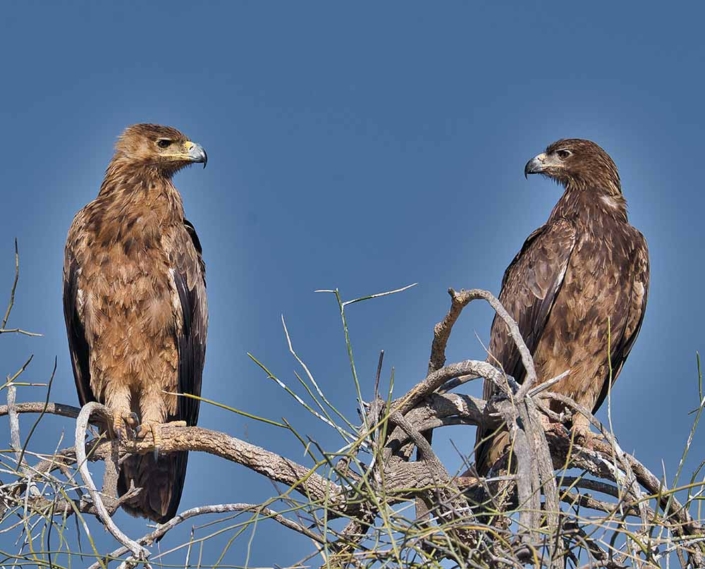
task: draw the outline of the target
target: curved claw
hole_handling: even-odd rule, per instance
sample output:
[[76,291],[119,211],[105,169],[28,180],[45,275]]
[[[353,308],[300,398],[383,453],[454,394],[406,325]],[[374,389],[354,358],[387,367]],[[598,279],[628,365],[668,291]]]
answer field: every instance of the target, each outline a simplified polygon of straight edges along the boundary
[[130,432],[135,432],[139,424],[139,419],[136,413],[124,411],[113,411],[112,421],[109,427],[112,432],[111,434],[119,440],[122,440],[126,438],[126,426]]
[[141,424],[140,423],[137,433],[137,437],[141,439],[145,438],[148,432],[151,432],[154,444],[154,459],[157,460],[159,454],[159,450],[161,446],[161,426],[166,425],[183,427],[187,425],[185,421],[174,421],[162,424],[162,423],[151,421],[147,421]]
[[582,415],[578,415],[574,420],[571,430],[571,433],[576,443],[591,450],[595,441],[606,441],[605,437],[601,434],[592,432],[590,428],[591,426],[590,421]]
[[137,438],[144,439],[148,433],[151,432],[154,444],[153,456],[155,461],[158,459],[159,451],[161,444],[160,423],[148,421],[139,425],[137,433]]

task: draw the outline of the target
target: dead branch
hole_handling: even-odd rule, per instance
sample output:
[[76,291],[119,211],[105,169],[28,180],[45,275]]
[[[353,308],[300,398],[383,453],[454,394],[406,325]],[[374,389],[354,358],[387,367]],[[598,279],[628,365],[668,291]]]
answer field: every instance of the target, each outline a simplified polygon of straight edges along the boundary
[[[694,522],[685,509],[674,496],[670,495],[667,486],[654,475],[634,457],[622,451],[613,435],[586,409],[567,397],[553,393],[545,393],[544,397],[558,400],[586,417],[608,442],[606,443],[598,439],[589,440],[590,447],[602,454],[601,461],[608,461],[617,453],[627,472],[632,472],[635,478],[635,482],[644,487],[650,494],[660,496],[660,505],[668,515],[675,515],[679,524],[689,528],[695,532],[702,532],[702,527]],[[644,499],[643,493],[638,488],[634,496],[638,502],[643,503]],[[606,478],[614,480],[616,476],[612,475]]]
[[[184,522],[195,517],[205,515],[238,512],[249,512],[255,514],[262,520],[270,519],[321,544],[325,543],[324,539],[319,535],[296,523],[273,510],[256,504],[238,503],[231,504],[220,504],[196,507],[182,512],[167,522],[161,525],[155,530],[136,540],[136,543],[142,546],[149,546],[160,540],[170,531]],[[105,560],[118,559],[131,550],[124,545],[105,556]],[[99,561],[89,567],[89,569],[98,569],[102,566]]]
[[132,557],[138,561],[145,561],[150,555],[149,551],[132,540],[122,532],[112,520],[103,503],[101,496],[97,490],[88,469],[85,445],[86,432],[91,414],[102,414],[105,418],[109,417],[109,410],[97,402],[90,402],[83,407],[76,421],[76,447],[76,454],[77,466],[85,485],[88,489],[99,517],[101,521],[116,540],[122,544],[132,553]]
[[21,450],[20,430],[19,419],[16,402],[16,388],[14,384],[10,383],[7,388],[7,407],[9,416],[10,430],[11,436],[10,441],[11,447],[16,455],[16,459],[18,464],[18,468],[21,467],[20,461],[22,449]]
[[500,387],[503,391],[507,391],[503,384],[506,380],[504,374],[487,362],[472,360],[468,360],[446,366],[430,374],[423,380],[416,385],[405,395],[394,402],[393,407],[404,415],[412,409],[424,398],[434,392],[446,382],[451,379],[464,375],[471,374],[491,380]]
[[[525,381],[513,397],[504,386],[507,381],[506,376],[488,363],[489,368],[470,372],[494,382],[506,395],[510,395],[509,401],[500,407],[502,417],[510,428],[510,433],[516,458],[519,499],[522,506],[519,523],[529,531],[530,542],[536,542],[541,524],[540,517],[540,498],[542,489],[547,501],[546,520],[550,532],[558,527],[559,500],[553,472],[551,456],[536,406],[529,395],[530,388],[538,381],[531,354],[522,337],[517,324],[495,296],[486,291],[475,289],[457,293],[450,288],[451,307],[446,317],[434,330],[430,369],[445,360],[445,349],[452,327],[465,306],[475,299],[482,299],[488,302],[505,324],[519,352],[526,371]],[[437,390],[443,383],[426,382],[432,375],[416,387]],[[413,401],[416,394],[412,391],[407,397]]]
[[464,302],[456,292],[452,288],[447,291],[451,298],[451,306],[448,312],[442,321],[436,324],[434,328],[434,338],[432,343],[431,354],[427,373],[431,373],[439,369],[445,365],[446,359],[445,351],[454,325],[468,302]]
[[[363,514],[364,509],[359,503],[359,498],[311,469],[280,456],[225,434],[196,427],[177,427],[165,425],[162,430],[161,452],[167,453],[186,450],[207,452],[241,464],[290,487],[321,507],[327,505],[330,517],[338,515],[351,516],[352,521]],[[419,434],[425,423],[450,418],[462,419],[466,424],[480,424],[486,415],[484,401],[457,394],[432,394],[400,421],[396,413],[388,418],[404,433],[398,440],[401,444],[408,441],[422,449],[420,463],[384,463],[385,492],[389,504],[409,498],[419,489],[437,488],[442,487],[451,490],[447,497],[452,497],[454,490],[449,485],[445,468],[436,470],[428,467],[434,462],[435,454],[430,454]],[[614,451],[612,446],[598,440],[590,441],[592,448],[585,448],[574,444],[566,433],[550,429],[545,435],[557,463],[584,469],[607,480],[614,479],[614,472],[605,465],[611,461]],[[630,456],[629,461],[637,479],[653,497],[661,493],[660,506],[665,507],[668,499],[658,479]],[[692,537],[703,536],[700,526],[693,521],[678,501],[672,498],[671,509],[675,530]],[[40,462],[32,471],[36,473],[48,472],[59,465],[70,465],[74,462],[72,449],[67,449]],[[72,408],[59,404],[30,403],[17,405],[18,411],[38,413],[42,411],[71,416]],[[104,460],[110,462],[114,442],[97,439],[89,445],[88,460]],[[585,488],[611,496],[620,493],[614,486],[600,486],[595,482],[563,478],[564,485]],[[149,434],[145,439],[119,446],[119,455],[152,452],[153,445]],[[579,503],[584,507],[596,507],[602,505],[599,500],[581,497]],[[469,512],[451,506],[449,512],[459,511],[468,519]],[[80,512],[92,513],[88,504],[82,504]],[[624,505],[627,514],[633,512],[633,503]],[[563,494],[562,501],[574,500],[576,496]],[[526,525],[536,528],[540,522],[534,519]],[[522,497],[532,493],[534,489],[521,492]],[[79,463],[86,459],[79,449]],[[551,506],[546,506],[547,511],[558,512]],[[509,401],[504,401],[505,406],[515,408]],[[526,424],[538,424],[535,419]]]
[[[45,412],[51,414],[74,419],[77,418],[81,410],[80,408],[68,405],[57,403],[31,402],[29,403],[19,403],[15,404],[15,411],[19,414],[28,413],[32,414]],[[0,416],[8,415],[10,411],[9,405],[0,405]],[[93,421],[98,422],[95,418]]]
[[[474,300],[482,299],[489,303],[499,317],[505,324],[520,354],[522,362],[526,370],[526,378],[522,386],[525,391],[529,390],[537,380],[532,356],[522,337],[517,324],[495,296],[487,291],[479,289],[463,290],[456,292],[452,288],[448,291],[451,296],[452,300],[451,312],[458,310],[458,317],[461,309]],[[526,395],[523,392],[521,396]]]

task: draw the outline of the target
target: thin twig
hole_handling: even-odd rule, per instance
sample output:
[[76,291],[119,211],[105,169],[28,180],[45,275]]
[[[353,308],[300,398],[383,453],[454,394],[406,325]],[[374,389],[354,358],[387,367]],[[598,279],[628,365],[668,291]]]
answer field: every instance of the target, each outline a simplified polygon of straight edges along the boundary
[[8,321],[14,305],[15,299],[16,290],[19,278],[19,260],[18,241],[16,237],[14,241],[15,257],[15,270],[13,284],[11,288],[10,297],[8,305],[5,314],[1,323],[0,324],[0,329],[5,329],[6,325]]
[[49,403],[49,400],[51,396],[51,391],[57,368],[58,359],[55,357],[52,371],[47,385],[47,389],[44,407],[39,414],[39,416],[32,426],[23,445],[18,464],[23,462],[23,457],[35,431],[46,412],[46,408]]
[[14,333],[32,337],[42,337],[42,334],[38,333],[31,332],[18,328],[6,329],[8,328],[0,328],[0,334],[9,334]]
[[[302,534],[318,543],[324,544],[324,539],[319,535],[296,523],[273,510],[256,504],[234,503],[203,506],[190,509],[178,514],[167,522],[158,526],[156,530],[136,540],[139,545],[148,546],[160,540],[171,530],[185,521],[194,517],[209,514],[214,514],[234,512],[251,512],[256,514],[262,519],[271,519],[290,529]],[[126,545],[115,550],[106,556],[106,560],[116,559],[131,551]],[[95,569],[100,568],[100,563],[96,562],[88,568]]]
[[570,370],[567,370],[555,377],[549,380],[544,382],[530,390],[527,395],[532,398],[551,387],[562,380],[570,374]]

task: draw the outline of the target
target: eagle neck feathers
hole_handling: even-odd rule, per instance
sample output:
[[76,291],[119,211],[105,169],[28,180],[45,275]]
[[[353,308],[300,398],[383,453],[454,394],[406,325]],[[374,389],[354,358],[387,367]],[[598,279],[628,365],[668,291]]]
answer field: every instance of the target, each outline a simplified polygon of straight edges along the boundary
[[628,223],[627,208],[626,201],[618,187],[612,187],[606,188],[598,186],[588,186],[584,184],[569,182],[566,186],[565,192],[554,208],[549,219],[554,220],[562,218],[571,220],[587,228],[593,227],[598,220],[601,227],[607,218],[619,223]]
[[160,246],[162,235],[166,228],[183,225],[184,214],[182,198],[170,179],[155,168],[142,165],[132,165],[115,158],[109,166],[97,198],[86,210],[88,226],[92,228],[95,233],[97,245],[109,247],[116,243],[123,243],[126,253]]

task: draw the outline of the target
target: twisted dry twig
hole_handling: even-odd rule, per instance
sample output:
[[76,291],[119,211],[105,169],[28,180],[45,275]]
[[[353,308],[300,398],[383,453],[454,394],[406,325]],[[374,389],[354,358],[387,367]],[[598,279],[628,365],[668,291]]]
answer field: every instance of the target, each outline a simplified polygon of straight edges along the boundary
[[132,554],[135,560],[143,561],[149,557],[150,552],[122,532],[113,521],[105,507],[99,492],[96,488],[88,468],[85,445],[85,439],[90,417],[94,413],[109,417],[109,411],[102,405],[96,402],[88,402],[81,410],[76,421],[75,440],[75,446],[77,465],[84,483],[88,490],[100,519],[114,538],[126,547]]

